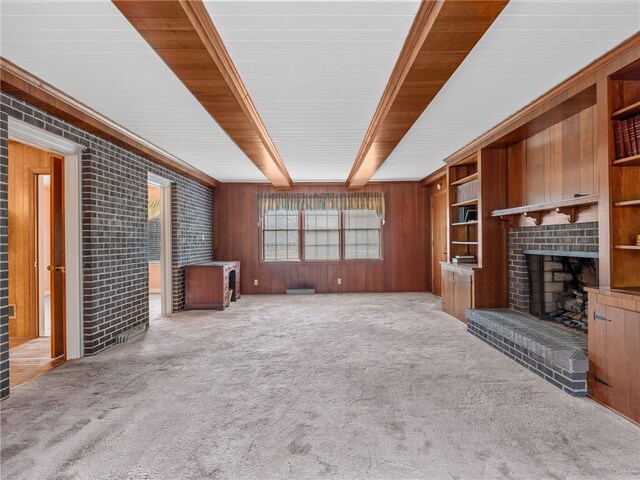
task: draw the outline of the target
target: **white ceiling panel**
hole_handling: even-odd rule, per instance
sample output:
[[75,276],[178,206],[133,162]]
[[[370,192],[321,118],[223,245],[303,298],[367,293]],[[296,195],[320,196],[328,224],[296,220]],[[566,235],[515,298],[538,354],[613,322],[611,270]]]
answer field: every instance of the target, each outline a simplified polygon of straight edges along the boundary
[[[345,181],[421,1],[417,0],[206,0],[207,8],[263,120],[294,181]],[[2,55],[174,155],[222,181],[265,181],[263,174],[241,152],[109,0],[2,0],[0,48]],[[636,0],[562,0],[553,1],[511,0],[501,15],[376,174],[374,180],[420,179],[442,165],[440,161],[640,29],[640,2]]]
[[265,181],[265,177],[232,141],[109,0],[75,1],[61,1],[1,0],[1,34],[0,53],[6,58],[175,156],[221,181]]
[[640,30],[640,1],[587,0],[577,1],[549,1],[511,0],[498,18],[372,179],[383,181],[420,179],[441,167],[443,159],[482,134],[600,56]]
[[419,0],[367,1],[230,1],[209,0],[206,5],[244,83],[294,181],[345,181],[347,177],[419,6]]

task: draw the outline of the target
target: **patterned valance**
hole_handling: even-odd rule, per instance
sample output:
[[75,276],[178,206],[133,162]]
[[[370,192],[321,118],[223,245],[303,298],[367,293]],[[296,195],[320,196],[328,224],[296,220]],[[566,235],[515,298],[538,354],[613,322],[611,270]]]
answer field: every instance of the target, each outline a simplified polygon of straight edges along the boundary
[[262,221],[267,212],[274,210],[296,210],[300,211],[309,210],[374,210],[384,223],[385,219],[385,204],[384,193],[378,192],[355,192],[353,193],[315,193],[311,194],[303,193],[294,194],[284,193],[274,193],[258,194],[258,224]]

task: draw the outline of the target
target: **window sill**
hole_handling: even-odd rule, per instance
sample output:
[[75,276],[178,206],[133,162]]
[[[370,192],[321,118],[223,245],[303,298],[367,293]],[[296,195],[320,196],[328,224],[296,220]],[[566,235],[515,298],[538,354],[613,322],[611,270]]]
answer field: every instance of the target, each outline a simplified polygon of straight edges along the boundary
[[261,260],[259,263],[267,265],[279,265],[277,264],[286,265],[297,264],[301,265],[310,264],[335,265],[346,264],[380,263],[384,263],[384,259],[350,259],[348,260],[283,260],[269,261]]

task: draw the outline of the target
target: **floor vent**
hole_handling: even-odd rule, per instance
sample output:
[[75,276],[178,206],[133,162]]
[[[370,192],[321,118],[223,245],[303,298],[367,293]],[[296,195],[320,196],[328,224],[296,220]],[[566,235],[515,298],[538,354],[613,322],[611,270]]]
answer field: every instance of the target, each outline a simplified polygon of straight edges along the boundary
[[116,336],[116,344],[121,344],[131,340],[137,337],[148,330],[150,324],[146,323],[147,324],[142,324],[131,328],[120,334]]
[[302,295],[315,294],[315,289],[307,288],[309,289],[287,289],[286,292],[287,295]]

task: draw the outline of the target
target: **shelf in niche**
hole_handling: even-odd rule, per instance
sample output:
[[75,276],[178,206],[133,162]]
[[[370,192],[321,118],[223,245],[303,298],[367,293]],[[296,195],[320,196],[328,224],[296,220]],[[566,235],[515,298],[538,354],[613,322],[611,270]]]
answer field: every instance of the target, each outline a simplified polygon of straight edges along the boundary
[[640,101],[639,101],[616,111],[611,115],[612,119],[622,119],[640,112]]
[[450,206],[454,207],[459,207],[478,204],[478,198],[462,202],[455,203]]
[[477,179],[478,177],[478,173],[475,173],[458,180],[451,183],[451,186],[456,186],[464,184]]
[[451,243],[455,245],[478,245],[478,242],[476,241],[452,241]]
[[612,164],[615,166],[640,166],[640,155],[636,155],[634,156],[628,157],[616,160],[614,160]]
[[640,250],[640,245],[614,245],[615,250],[616,249],[623,250]]
[[638,200],[633,200],[616,202],[612,205],[615,207],[619,207],[636,206],[640,207],[640,199],[636,199]]
[[467,226],[476,225],[480,222],[476,221],[470,221],[468,222],[460,222],[450,224],[453,226]]

